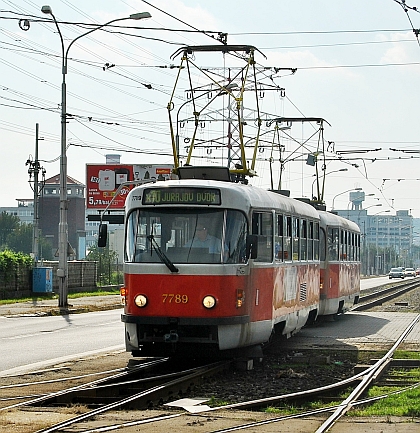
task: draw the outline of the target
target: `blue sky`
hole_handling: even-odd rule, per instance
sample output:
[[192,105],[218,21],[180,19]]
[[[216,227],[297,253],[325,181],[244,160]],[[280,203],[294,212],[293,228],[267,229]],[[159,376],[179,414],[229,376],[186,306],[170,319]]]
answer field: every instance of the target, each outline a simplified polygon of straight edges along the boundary
[[[42,4],[49,4],[58,20],[66,45],[84,31],[77,23],[102,23],[137,12],[149,11],[153,18],[142,21],[123,21],[120,26],[136,25],[145,29],[119,29],[133,36],[109,34],[98,30],[71,47],[67,83],[67,111],[74,116],[67,125],[68,174],[85,183],[85,163],[103,163],[107,153],[120,153],[122,164],[172,163],[167,108],[177,71],[168,67],[179,64],[181,58],[171,59],[171,55],[182,45],[200,45],[217,43],[203,34],[180,32],[191,28],[228,33],[228,44],[252,44],[265,54],[266,59],[257,53],[256,60],[261,66],[298,69],[294,75],[286,72],[274,75],[273,83],[285,89],[285,97],[280,97],[278,92],[266,92],[260,101],[262,112],[275,116],[324,118],[330,125],[325,126],[324,139],[335,144],[330,148],[324,197],[328,208],[348,208],[348,195],[341,192],[360,187],[369,195],[363,205],[374,207],[368,213],[406,209],[420,219],[420,174],[419,170],[420,142],[420,124],[418,116],[420,65],[420,46],[410,25],[420,29],[420,14],[412,10],[406,14],[398,3],[392,0],[338,2],[324,1],[210,1],[179,0],[163,1],[108,0],[84,2],[77,0],[55,0],[45,3],[23,0],[10,1],[0,0],[0,143],[2,151],[0,166],[4,186],[0,206],[13,206],[16,200],[32,196],[25,161],[34,155],[36,122],[40,128],[39,157],[49,177],[58,173],[60,152],[61,52],[60,40],[54,26],[41,11]],[[315,169],[298,160],[286,163],[281,187],[291,190],[291,196],[310,197]],[[194,60],[198,64],[212,69],[239,65],[235,59],[199,53]],[[260,152],[256,167],[258,176],[250,183],[266,188],[270,186],[268,152]],[[300,143],[313,133],[313,125],[296,123],[289,132]],[[184,75],[175,93],[175,110],[185,101],[186,79]],[[19,29],[19,19],[30,19],[30,28],[26,31]],[[200,133],[203,140],[213,137],[209,124]],[[295,141],[284,139],[286,152],[293,152]],[[216,163],[202,149],[204,164]],[[406,1],[409,7],[420,7],[420,0]],[[205,84],[202,78],[195,75],[194,85]],[[314,150],[317,145],[312,139],[308,148]],[[274,176],[278,176],[278,166],[273,164]],[[170,29],[179,31],[150,30],[146,28]]]

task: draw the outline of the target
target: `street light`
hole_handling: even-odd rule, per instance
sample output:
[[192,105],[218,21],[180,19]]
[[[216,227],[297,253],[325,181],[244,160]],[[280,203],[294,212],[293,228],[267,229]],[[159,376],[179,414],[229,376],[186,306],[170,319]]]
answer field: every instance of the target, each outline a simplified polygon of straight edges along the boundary
[[363,199],[363,202],[365,197],[371,197],[375,195],[376,194],[372,193],[367,194],[361,193],[360,195],[355,197],[351,197],[351,199],[348,203],[347,206],[347,210],[349,210],[349,204],[354,202],[360,199]]
[[[336,170],[324,174],[324,176],[326,176],[333,173],[339,172],[343,172],[348,171],[348,168],[344,168]],[[316,177],[312,183],[311,190],[311,199],[314,199],[314,193],[313,191],[315,182],[318,178],[316,174],[312,175]],[[317,200],[321,200],[321,198],[319,196],[319,184],[317,184],[318,189]]]
[[336,197],[340,195],[344,194],[348,192],[355,191],[360,191],[363,189],[361,188],[353,188],[348,190],[347,190],[340,193],[334,196],[332,202],[332,209],[330,210],[334,210],[334,202]]
[[[368,245],[367,244],[367,238],[366,240],[367,235],[366,231],[365,218],[363,222],[364,228],[363,227],[364,239],[364,248],[363,246],[365,257],[366,255],[366,244],[367,246],[367,261],[366,266],[365,275],[370,275],[370,248],[369,250],[370,241]],[[383,205],[381,204],[375,204],[367,207],[363,209],[359,210],[358,214],[357,223],[360,229],[360,215],[362,211],[366,210],[366,217],[368,216],[367,213],[367,209],[371,208],[372,207],[380,207]],[[367,232],[370,236],[370,220],[368,219],[369,224]]]
[[61,98],[61,143],[60,166],[60,204],[59,227],[59,243],[58,247],[59,259],[59,263],[57,271],[57,275],[59,279],[59,308],[68,308],[67,296],[68,292],[68,264],[67,260],[68,242],[68,223],[67,216],[68,212],[67,185],[67,167],[66,144],[66,81],[68,54],[71,47],[76,41],[85,36],[114,22],[132,19],[138,20],[151,17],[150,12],[145,12],[133,14],[128,17],[114,19],[104,24],[98,26],[80,35],[70,42],[66,50],[65,48],[63,36],[50,6],[46,5],[41,7],[41,12],[51,15],[60,37],[62,52],[62,75]]
[[[376,222],[375,239],[375,250],[376,254],[375,259],[375,275],[379,275],[379,263],[378,246],[378,241],[379,235],[378,237],[379,227],[379,218],[376,218]],[[390,212],[389,208],[388,210],[381,211],[374,214],[371,216],[374,216],[378,215],[382,213],[388,213]],[[385,259],[383,265],[383,269],[385,272]],[[385,251],[384,253],[384,259],[385,257]]]

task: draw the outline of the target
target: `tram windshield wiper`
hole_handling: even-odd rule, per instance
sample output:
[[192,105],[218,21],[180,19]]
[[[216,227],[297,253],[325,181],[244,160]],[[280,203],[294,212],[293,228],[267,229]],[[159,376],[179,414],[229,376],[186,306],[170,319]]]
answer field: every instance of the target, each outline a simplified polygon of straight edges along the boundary
[[162,250],[156,241],[154,235],[152,234],[153,235],[148,235],[147,238],[151,243],[151,247],[153,248],[160,259],[168,268],[171,272],[176,273],[174,272],[179,272],[179,270],[166,255]]

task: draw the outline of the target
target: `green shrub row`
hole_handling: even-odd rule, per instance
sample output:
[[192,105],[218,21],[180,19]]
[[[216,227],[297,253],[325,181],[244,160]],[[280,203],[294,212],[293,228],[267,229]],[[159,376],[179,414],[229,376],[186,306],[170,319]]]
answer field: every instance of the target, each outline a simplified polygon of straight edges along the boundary
[[3,277],[6,282],[9,279],[17,272],[19,268],[32,268],[33,264],[33,259],[28,255],[24,254],[20,252],[16,252],[9,250],[0,251],[0,273]]

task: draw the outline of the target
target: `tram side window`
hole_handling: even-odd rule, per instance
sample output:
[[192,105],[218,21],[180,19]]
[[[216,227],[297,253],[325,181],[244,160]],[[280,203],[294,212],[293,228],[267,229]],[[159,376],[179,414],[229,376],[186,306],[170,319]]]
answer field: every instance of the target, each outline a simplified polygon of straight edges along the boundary
[[278,261],[283,261],[288,258],[287,255],[287,251],[285,251],[283,243],[284,226],[284,222],[283,215],[276,214],[275,235],[275,260]]
[[[314,224],[314,235],[313,239],[314,239],[313,243],[313,247],[314,255],[313,256],[314,260],[319,260],[320,256],[320,230],[319,223],[317,222],[315,223]],[[324,242],[324,251],[325,249],[325,240]],[[325,238],[325,232],[324,234],[324,240]],[[325,260],[325,256],[324,254],[324,258]]]
[[347,232],[344,230],[340,230],[340,260],[344,261],[347,260]]
[[299,218],[295,217],[292,217],[292,240],[293,246],[292,244],[293,251],[292,255],[293,261],[298,261],[299,259],[299,251],[300,245],[299,247],[300,241],[299,243],[300,238],[299,237],[300,233],[299,228],[300,230],[300,222]]
[[308,260],[313,260],[313,249],[314,239],[313,224],[315,224],[311,221],[309,221],[308,226]]
[[326,260],[327,244],[327,237],[324,229],[322,227],[319,231],[319,237],[318,241],[319,249],[315,250],[315,254],[318,250],[319,252],[319,257],[320,261],[324,261]]
[[283,228],[284,226],[284,260],[292,260],[292,241],[291,243],[292,235],[292,217],[290,216],[284,216],[283,223],[284,223]]
[[361,239],[360,234],[357,234],[356,239],[356,260],[359,261],[360,261],[360,243]]
[[272,262],[273,258],[273,247],[272,243],[273,233],[273,223],[272,214],[267,212],[254,212],[252,222],[252,233],[258,236],[258,256],[254,261],[261,262]]
[[349,254],[349,260],[354,261],[355,259],[354,254],[355,250],[354,246],[355,248],[354,242],[355,244],[355,233],[351,232],[349,232],[350,237],[349,242],[349,249],[350,247]]
[[338,260],[339,254],[339,229],[329,227],[328,230],[328,256],[329,260],[336,261]]
[[307,226],[307,220],[301,218],[300,223],[300,260],[307,260],[307,239],[308,235]]

